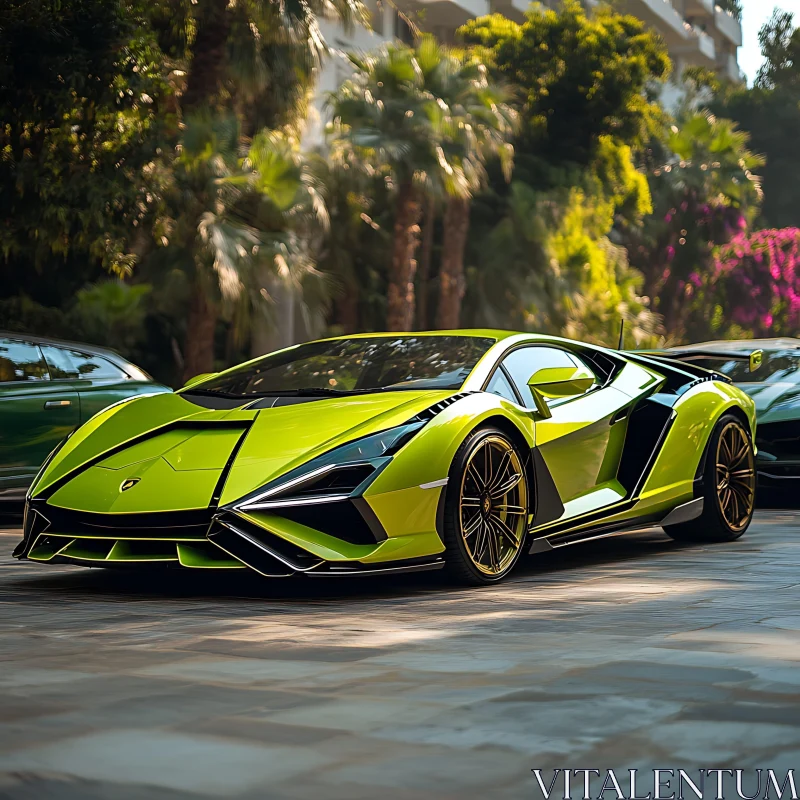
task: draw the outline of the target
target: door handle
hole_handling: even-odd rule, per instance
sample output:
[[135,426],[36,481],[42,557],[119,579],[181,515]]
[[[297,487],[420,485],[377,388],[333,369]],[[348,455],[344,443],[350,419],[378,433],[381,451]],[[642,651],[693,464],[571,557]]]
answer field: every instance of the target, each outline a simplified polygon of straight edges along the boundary
[[66,408],[71,406],[71,400],[54,400],[52,401],[48,401],[44,403],[44,409],[48,410],[51,409]]

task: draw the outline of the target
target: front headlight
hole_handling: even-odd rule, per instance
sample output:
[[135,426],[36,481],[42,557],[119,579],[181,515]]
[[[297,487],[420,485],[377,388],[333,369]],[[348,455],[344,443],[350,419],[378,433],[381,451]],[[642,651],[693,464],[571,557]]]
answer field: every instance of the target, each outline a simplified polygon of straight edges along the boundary
[[422,420],[415,420],[403,425],[347,443],[306,463],[235,503],[233,508],[244,511],[265,510],[291,506],[338,502],[360,494],[389,462],[392,456],[426,423]]

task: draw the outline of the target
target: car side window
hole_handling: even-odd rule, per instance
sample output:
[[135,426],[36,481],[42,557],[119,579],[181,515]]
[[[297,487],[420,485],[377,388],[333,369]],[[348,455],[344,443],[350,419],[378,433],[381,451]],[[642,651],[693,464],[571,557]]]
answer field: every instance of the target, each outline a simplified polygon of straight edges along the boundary
[[[581,366],[589,368],[583,361],[564,350],[558,348],[543,346],[532,346],[520,348],[511,352],[502,362],[509,374],[528,408],[537,408],[532,393],[528,385],[528,381],[534,373],[543,368],[552,368]],[[548,406],[557,405],[566,401],[546,399]]]
[[68,350],[69,359],[74,363],[78,373],[78,377],[82,379],[101,380],[115,380],[122,381],[128,378],[127,374],[123,371],[104,358],[94,355],[89,355],[78,351]]
[[65,350],[61,348],[49,345],[42,345],[41,349],[43,353],[49,369],[51,378],[55,380],[71,379],[75,379],[79,377],[78,369]]
[[44,381],[50,378],[45,361],[38,346],[34,344],[18,340],[2,339],[0,343],[0,382],[19,382]]
[[502,369],[498,368],[494,373],[486,388],[486,392],[495,394],[511,402],[518,404],[519,400],[515,392],[511,383]]

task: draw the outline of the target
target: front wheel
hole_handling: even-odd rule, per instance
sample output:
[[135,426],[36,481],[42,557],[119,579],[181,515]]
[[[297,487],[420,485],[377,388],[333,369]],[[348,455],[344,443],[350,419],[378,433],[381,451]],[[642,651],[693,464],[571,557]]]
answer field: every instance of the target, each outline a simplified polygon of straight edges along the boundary
[[724,415],[716,425],[710,439],[704,469],[704,508],[701,516],[689,522],[665,528],[668,535],[679,541],[712,542],[733,541],[742,536],[751,523],[755,504],[756,474],[753,442],[748,427],[736,416]]
[[486,427],[473,432],[460,447],[454,459],[447,488],[444,513],[443,537],[446,548],[446,570],[458,582],[475,585],[496,583],[508,575],[521,555],[527,531],[528,510],[530,506],[529,489],[523,458],[511,440],[499,429]]

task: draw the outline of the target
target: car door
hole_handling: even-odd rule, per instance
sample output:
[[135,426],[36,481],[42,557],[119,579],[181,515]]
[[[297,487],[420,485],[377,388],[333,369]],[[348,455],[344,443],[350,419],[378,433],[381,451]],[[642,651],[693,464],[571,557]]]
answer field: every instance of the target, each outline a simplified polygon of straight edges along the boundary
[[[603,377],[596,377],[595,384],[582,394],[575,397],[545,400],[553,417],[547,419],[537,416],[535,423],[535,440],[566,508],[567,517],[612,503],[621,498],[620,488],[615,483],[623,441],[626,412],[632,401],[629,396],[610,386],[603,386]],[[597,371],[578,356],[558,347],[539,345],[531,345],[516,349],[504,358],[502,365],[527,407],[533,410],[537,407],[527,380],[540,369],[582,366],[597,376]]]
[[20,339],[4,338],[0,340],[0,498],[18,495],[28,486],[46,457],[79,423],[79,401],[77,392],[52,380],[41,351],[37,344]]

